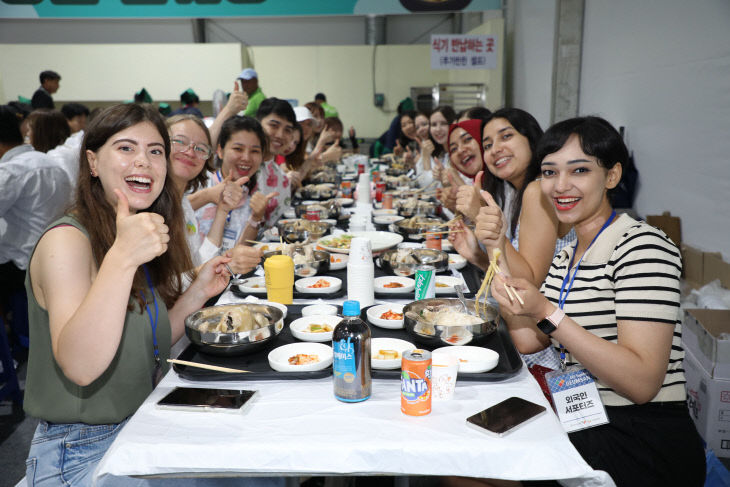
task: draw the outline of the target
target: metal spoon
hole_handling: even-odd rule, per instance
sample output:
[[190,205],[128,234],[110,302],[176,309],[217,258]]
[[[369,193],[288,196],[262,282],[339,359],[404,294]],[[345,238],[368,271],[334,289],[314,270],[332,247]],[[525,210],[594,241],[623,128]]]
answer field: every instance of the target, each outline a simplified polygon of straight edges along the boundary
[[454,290],[456,291],[458,298],[462,305],[464,309],[464,313],[472,315],[475,314],[469,311],[469,310],[463,293],[461,284],[458,284],[454,286]]
[[232,270],[227,263],[225,264],[224,264],[229,273],[230,273],[231,277],[229,284],[229,286],[232,285],[240,285],[244,283],[246,279],[243,279],[236,277],[236,275]]

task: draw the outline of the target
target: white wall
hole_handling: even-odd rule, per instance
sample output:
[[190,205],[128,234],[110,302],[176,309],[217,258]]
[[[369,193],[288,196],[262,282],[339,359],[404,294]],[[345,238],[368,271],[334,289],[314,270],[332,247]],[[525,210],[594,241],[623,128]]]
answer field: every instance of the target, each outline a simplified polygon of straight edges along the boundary
[[690,2],[683,0],[646,1],[624,0],[586,0],[580,102],[581,114],[599,114],[617,126],[626,125],[629,147],[633,151],[642,183],[634,206],[640,215],[653,214],[668,210],[682,218],[683,241],[706,250],[719,250],[730,261],[730,3],[725,0],[705,0]]
[[513,8],[514,22],[512,89],[512,106],[523,109],[531,113],[545,130],[550,124],[552,89],[553,49],[555,34],[556,2],[545,0],[516,0],[510,4]]

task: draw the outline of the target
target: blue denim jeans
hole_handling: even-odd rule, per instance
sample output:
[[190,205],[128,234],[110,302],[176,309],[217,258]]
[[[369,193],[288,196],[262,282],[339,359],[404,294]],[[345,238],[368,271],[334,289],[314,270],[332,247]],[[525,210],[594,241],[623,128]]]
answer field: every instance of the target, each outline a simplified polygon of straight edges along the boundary
[[29,486],[91,486],[95,468],[127,420],[117,424],[90,425],[81,423],[63,424],[50,423],[41,420],[35,431],[26,463],[26,478]]

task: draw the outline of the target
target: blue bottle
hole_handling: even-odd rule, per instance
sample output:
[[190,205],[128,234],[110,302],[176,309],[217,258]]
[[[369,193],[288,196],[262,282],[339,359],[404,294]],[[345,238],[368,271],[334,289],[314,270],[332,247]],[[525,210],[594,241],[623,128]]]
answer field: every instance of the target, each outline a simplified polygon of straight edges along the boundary
[[335,397],[344,402],[359,402],[368,399],[371,394],[371,332],[367,324],[360,319],[360,305],[358,301],[345,301],[343,305],[343,319],[335,328],[333,332],[333,343],[334,357],[333,361],[334,393]]

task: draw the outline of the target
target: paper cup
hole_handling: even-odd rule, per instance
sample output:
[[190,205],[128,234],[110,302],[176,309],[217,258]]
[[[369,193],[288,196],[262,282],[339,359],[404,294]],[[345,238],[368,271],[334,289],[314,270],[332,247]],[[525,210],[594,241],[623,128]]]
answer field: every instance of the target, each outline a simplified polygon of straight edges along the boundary
[[434,354],[432,357],[432,396],[434,400],[449,400],[453,399],[457,377],[458,369],[458,359],[454,356],[447,354]]

